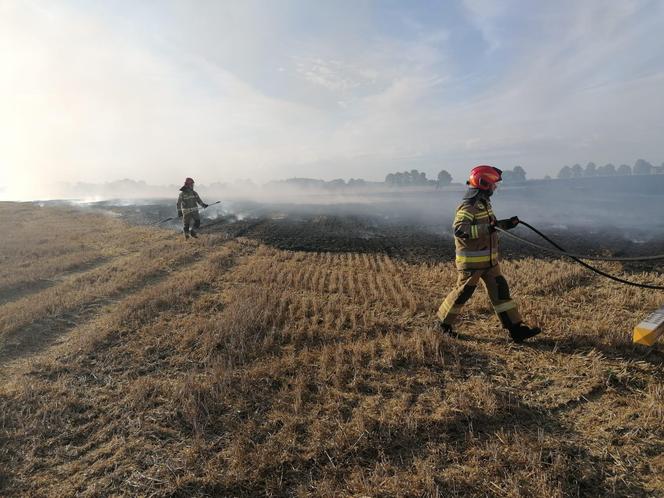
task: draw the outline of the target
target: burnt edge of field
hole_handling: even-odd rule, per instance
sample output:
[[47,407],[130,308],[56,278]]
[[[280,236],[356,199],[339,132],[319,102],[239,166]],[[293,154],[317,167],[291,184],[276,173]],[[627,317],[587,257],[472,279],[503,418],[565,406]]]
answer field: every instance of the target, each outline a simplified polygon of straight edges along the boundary
[[[222,233],[229,237],[241,236],[257,240],[267,245],[283,250],[311,252],[334,252],[382,253],[412,263],[436,263],[454,260],[455,251],[450,219],[436,224],[400,221],[386,221],[378,217],[351,215],[318,215],[294,217],[290,216],[281,218],[259,217],[240,220],[230,217],[204,222],[202,229],[208,233]],[[585,227],[572,227],[566,230],[544,227],[545,232],[568,251],[591,255],[620,256],[625,255],[634,256],[664,253],[664,236],[640,243],[631,240],[619,230],[608,227],[602,230],[602,236],[590,232]],[[532,258],[550,260],[561,259],[555,256],[502,236],[501,241],[501,253],[504,258]],[[645,271],[664,271],[664,260],[657,262],[632,262],[622,264],[622,270],[628,273],[637,273]],[[542,245],[548,244],[524,228],[518,228],[516,232],[520,236]]]
[[[410,263],[436,263],[453,261],[455,253],[452,229],[452,212],[433,205],[428,211],[412,211],[412,206],[397,202],[372,205],[350,204],[275,204],[243,201],[231,203],[236,213],[201,211],[201,232],[219,234],[227,238],[245,237],[282,250],[312,252],[351,253],[382,253]],[[592,255],[615,256],[638,256],[664,253],[664,233],[653,233],[646,227],[632,226],[628,229],[600,222],[587,223],[564,220],[565,226],[556,223],[536,224],[546,235],[570,252]],[[86,206],[67,207],[78,211],[103,213],[118,217],[132,225],[144,225],[170,229],[181,233],[181,222],[174,216],[169,203],[120,205],[109,202],[101,202]],[[504,258],[528,258],[555,260],[559,257],[501,235],[501,253]],[[664,260],[652,262],[633,262],[620,264],[625,273],[638,273],[646,271],[664,272]],[[544,246],[549,244],[524,227],[517,227],[513,233]]]

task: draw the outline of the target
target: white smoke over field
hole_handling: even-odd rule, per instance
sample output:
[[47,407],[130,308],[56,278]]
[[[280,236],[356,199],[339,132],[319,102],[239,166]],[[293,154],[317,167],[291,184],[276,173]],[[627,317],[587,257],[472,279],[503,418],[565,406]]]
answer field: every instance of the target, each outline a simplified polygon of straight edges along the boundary
[[[264,185],[201,185],[196,187],[205,203],[221,202],[201,211],[205,220],[284,220],[291,223],[332,217],[341,220],[359,220],[358,224],[399,226],[441,234],[449,234],[453,215],[465,190],[465,186],[455,185],[438,189],[431,187],[389,188],[384,185],[371,185],[360,188],[304,188],[281,182]],[[664,186],[664,175],[614,177],[537,181],[499,188],[493,198],[494,210],[499,218],[518,217],[534,225],[562,233],[575,233],[582,239],[599,242],[617,237],[643,241],[661,240],[664,236],[664,218],[652,215],[664,211],[664,197],[660,193]],[[109,185],[103,186],[112,195],[103,199],[80,196],[77,204],[91,208],[122,213],[133,222],[150,224],[175,216],[175,205],[179,190],[175,187],[153,187],[143,184],[133,194],[151,192],[160,195],[127,195],[126,182],[109,191]],[[179,227],[175,218],[168,226]]]

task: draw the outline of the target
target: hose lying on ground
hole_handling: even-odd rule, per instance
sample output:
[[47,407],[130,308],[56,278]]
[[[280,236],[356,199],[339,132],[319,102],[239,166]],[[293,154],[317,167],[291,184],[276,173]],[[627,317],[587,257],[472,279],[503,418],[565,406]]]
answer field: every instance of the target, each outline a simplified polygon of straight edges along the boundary
[[[153,224],[157,225],[175,219],[175,217],[170,217],[165,219],[164,219]],[[220,203],[222,201],[217,201],[204,207],[203,206],[202,210],[208,209],[206,208]]]
[[580,260],[582,259],[604,261],[647,261],[664,259],[664,255],[660,255],[636,257],[605,257],[581,255],[568,252],[563,248],[534,227],[520,219],[519,224],[524,225],[558,249],[557,250],[530,241],[500,228],[495,228],[509,237],[531,246],[552,254],[568,257],[588,269],[600,275],[612,280],[626,285],[657,290],[664,290],[664,286],[660,286],[649,284],[644,284],[628,281],[609,274]]

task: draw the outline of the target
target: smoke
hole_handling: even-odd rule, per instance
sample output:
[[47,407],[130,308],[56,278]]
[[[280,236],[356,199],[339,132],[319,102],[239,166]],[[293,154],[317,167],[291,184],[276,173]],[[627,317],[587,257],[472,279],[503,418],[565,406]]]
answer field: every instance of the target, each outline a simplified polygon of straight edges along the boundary
[[[216,201],[222,202],[201,212],[206,220],[213,221],[230,217],[237,221],[249,219],[299,223],[335,217],[345,223],[354,219],[358,228],[375,227],[375,233],[381,233],[381,227],[401,227],[406,234],[409,230],[449,236],[454,213],[465,191],[465,186],[455,185],[438,189],[432,187],[390,188],[382,184],[368,184],[361,187],[305,188],[288,183],[278,182],[258,186],[250,183],[201,185],[196,187],[204,202],[211,204]],[[618,238],[643,241],[661,240],[664,235],[664,219],[656,214],[664,211],[664,175],[635,175],[628,177],[607,177],[530,181],[520,185],[501,186],[492,197],[493,208],[498,218],[518,217],[534,225],[560,233],[572,234],[588,241]],[[175,202],[179,192],[177,186],[155,187],[143,183],[126,181],[98,186],[86,186],[87,193],[102,192],[109,196],[102,201],[95,195],[79,196],[78,204],[123,213],[133,222],[152,223],[175,215]],[[177,219],[172,226],[177,227]]]

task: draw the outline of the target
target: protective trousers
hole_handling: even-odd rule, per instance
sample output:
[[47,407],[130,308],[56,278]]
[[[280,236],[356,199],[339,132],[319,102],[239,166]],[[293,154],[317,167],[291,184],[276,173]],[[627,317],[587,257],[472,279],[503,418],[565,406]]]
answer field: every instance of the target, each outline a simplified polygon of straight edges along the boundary
[[507,328],[522,321],[521,317],[516,304],[511,298],[508,284],[501,272],[499,264],[490,268],[474,270],[459,270],[456,285],[441,304],[437,314],[438,318],[445,324],[453,325],[462,307],[472,296],[480,279],[484,284],[494,309],[503,327]]
[[190,226],[193,221],[193,228],[197,230],[200,226],[200,221],[201,223],[200,216],[197,209],[193,211],[189,212],[183,214],[183,229],[186,235],[190,230]]

